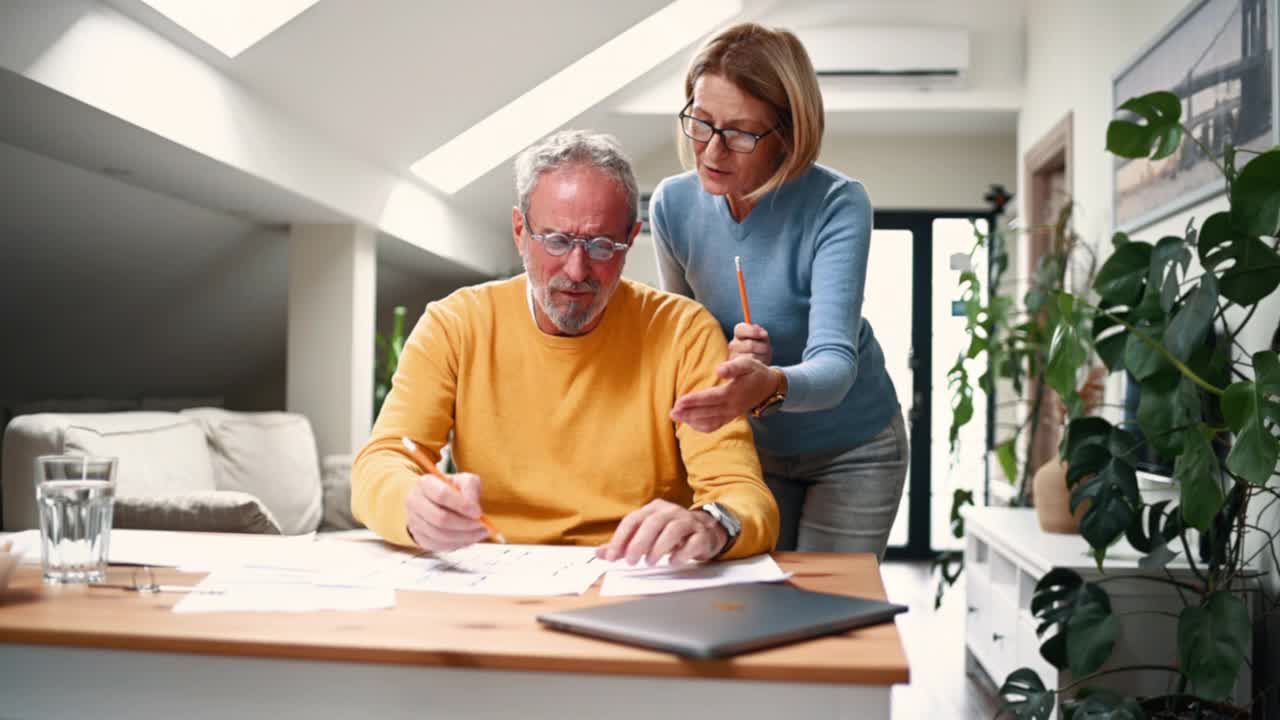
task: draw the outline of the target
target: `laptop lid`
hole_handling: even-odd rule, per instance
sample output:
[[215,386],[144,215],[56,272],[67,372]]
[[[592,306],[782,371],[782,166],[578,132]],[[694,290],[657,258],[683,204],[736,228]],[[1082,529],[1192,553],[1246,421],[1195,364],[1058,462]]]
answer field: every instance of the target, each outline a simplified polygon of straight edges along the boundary
[[661,650],[688,657],[718,658],[892,620],[894,616],[909,609],[904,606],[871,599],[807,591],[782,583],[751,583],[652,596],[606,605],[547,613],[536,620],[554,629]]

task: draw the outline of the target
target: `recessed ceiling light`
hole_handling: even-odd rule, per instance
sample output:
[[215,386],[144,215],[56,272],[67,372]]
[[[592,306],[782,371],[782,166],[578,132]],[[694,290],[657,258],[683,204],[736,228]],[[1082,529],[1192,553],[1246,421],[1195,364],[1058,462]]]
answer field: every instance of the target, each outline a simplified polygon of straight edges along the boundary
[[318,2],[313,0],[141,0],[146,4],[198,38],[231,59],[281,27]]
[[411,171],[444,193],[451,195],[499,165],[530,144],[596,104],[743,11],[741,0],[677,0],[615,37],[414,163]]

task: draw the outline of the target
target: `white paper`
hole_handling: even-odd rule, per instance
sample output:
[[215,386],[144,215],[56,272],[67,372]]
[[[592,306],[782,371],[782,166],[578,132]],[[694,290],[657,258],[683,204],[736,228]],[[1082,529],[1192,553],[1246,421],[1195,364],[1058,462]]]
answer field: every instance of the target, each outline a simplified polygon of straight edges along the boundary
[[497,544],[484,543],[445,553],[425,554],[397,564],[385,564],[365,576],[348,578],[349,582],[414,591],[429,591],[470,594],[544,596],[583,594],[607,568],[608,563],[598,560],[593,547]]
[[312,566],[315,561],[309,551],[315,543],[312,535],[287,536],[252,534],[233,534],[123,529],[111,529],[109,544],[109,562],[116,564],[133,564],[163,567],[178,567],[189,572],[201,572],[223,567],[234,567],[251,563],[265,564],[287,568]]
[[190,593],[173,607],[173,613],[246,612],[309,612],[326,610],[355,611],[391,608],[395,606],[395,593],[391,588],[359,587],[318,584],[313,572],[272,569],[239,568],[218,570],[211,573]]
[[657,594],[752,582],[775,582],[785,580],[792,574],[783,571],[769,555],[760,555],[740,560],[711,562],[697,565],[673,566],[662,564],[654,566],[629,566],[623,563],[615,563],[605,575],[600,592],[601,597],[613,596]]
[[0,546],[7,542],[11,544],[10,553],[21,556],[20,563],[27,564],[39,564],[41,560],[40,538],[38,528],[10,533],[0,533]]

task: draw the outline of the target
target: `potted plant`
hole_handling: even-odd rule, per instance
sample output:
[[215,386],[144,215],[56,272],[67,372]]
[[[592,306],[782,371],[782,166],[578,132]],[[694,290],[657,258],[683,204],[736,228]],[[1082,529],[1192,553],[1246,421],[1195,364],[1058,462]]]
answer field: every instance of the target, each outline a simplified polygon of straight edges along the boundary
[[382,405],[391,387],[392,379],[396,371],[405,340],[404,333],[405,320],[407,311],[405,306],[396,306],[393,311],[393,326],[389,335],[375,334],[376,352],[375,368],[374,413],[375,420],[380,413]]
[[[1062,318],[1051,341],[1047,380],[1058,392],[1067,394],[1091,344],[1110,372],[1128,371],[1140,384],[1139,435],[1099,417],[1074,417],[1063,448],[1073,510],[1088,502],[1080,528],[1104,574],[1109,546],[1125,541],[1144,556],[1139,566],[1152,573],[1136,580],[1176,584],[1184,607],[1168,617],[1169,632],[1176,637],[1176,657],[1152,659],[1144,666],[1102,668],[1112,654],[1123,618],[1112,613],[1105,579],[1088,583],[1071,570],[1054,569],[1039,580],[1032,601],[1043,658],[1075,679],[1065,688],[1046,688],[1037,673],[1025,667],[1012,673],[1001,686],[1002,714],[1020,718],[1048,718],[1059,700],[1067,718],[1207,718],[1247,716],[1247,709],[1232,707],[1228,701],[1243,670],[1253,628],[1248,599],[1263,613],[1280,613],[1280,597],[1264,583],[1255,561],[1265,554],[1280,568],[1280,549],[1274,531],[1280,498],[1277,469],[1280,447],[1280,364],[1275,349],[1242,352],[1239,332],[1255,318],[1259,303],[1280,287],[1280,151],[1257,154],[1237,168],[1238,152],[1229,146],[1218,166],[1225,180],[1230,208],[1153,245],[1116,234],[1113,251],[1092,283],[1099,302],[1061,291],[1054,300]],[[1184,151],[1183,138],[1200,145],[1181,123],[1181,103],[1175,95],[1161,92],[1132,99],[1120,106],[1139,120],[1113,120],[1107,131],[1107,150],[1123,157],[1162,159]],[[1179,500],[1148,503],[1139,492],[1134,469],[1135,454],[1145,443],[1173,464]],[[1099,678],[1140,669],[1169,673],[1173,693],[1140,699],[1092,686]],[[1189,566],[1190,579],[1174,579],[1158,572],[1177,556]],[[1249,537],[1262,536],[1255,551]]]
[[[1093,249],[1081,240],[1071,224],[1075,205],[1067,199],[1052,224],[1025,228],[1025,233],[1047,235],[1047,252],[1040,257],[1021,301],[1002,291],[986,292],[976,271],[963,271],[959,280],[970,344],[948,371],[948,385],[952,395],[952,421],[949,431],[950,452],[955,456],[960,429],[974,418],[975,389],[987,397],[997,398],[998,384],[1006,382],[1014,397],[997,403],[997,410],[1020,404],[1029,394],[1031,410],[1012,427],[997,424],[998,435],[990,455],[1014,491],[1010,504],[1018,507],[1032,504],[1036,471],[1042,471],[1042,486],[1055,494],[1036,506],[1038,514],[1057,509],[1059,513],[1042,517],[1041,525],[1051,531],[1074,531],[1074,519],[1067,507],[1065,483],[1059,489],[1049,476],[1061,470],[1057,454],[1045,458],[1036,450],[1047,443],[1051,448],[1065,429],[1063,418],[1093,411],[1100,400],[1089,381],[1080,393],[1059,394],[1049,381],[1049,349],[1056,327],[1065,319],[1054,299],[1069,287],[1085,293],[1097,269]],[[989,287],[1003,288],[1009,263],[1007,247],[1012,232],[998,227],[984,233],[976,227],[968,268],[989,254]],[[939,605],[947,587],[955,583],[963,569],[963,553],[957,551],[941,552],[932,564],[940,574],[934,605]],[[950,518],[953,536],[964,536],[963,506],[974,503],[972,491],[958,490],[953,494]],[[989,369],[976,379],[970,376],[967,366],[974,360]]]

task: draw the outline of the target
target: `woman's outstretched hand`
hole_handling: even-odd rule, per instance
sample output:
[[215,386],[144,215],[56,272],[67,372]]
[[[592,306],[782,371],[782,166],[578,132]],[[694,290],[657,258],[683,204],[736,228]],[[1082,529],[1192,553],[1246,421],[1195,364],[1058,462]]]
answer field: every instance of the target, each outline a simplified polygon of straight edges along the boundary
[[774,392],[778,385],[778,377],[769,367],[754,357],[746,355],[738,355],[718,366],[717,373],[726,382],[715,387],[693,392],[677,399],[670,413],[671,420],[682,422],[701,432],[713,432],[732,420],[745,414],[762,402]]

